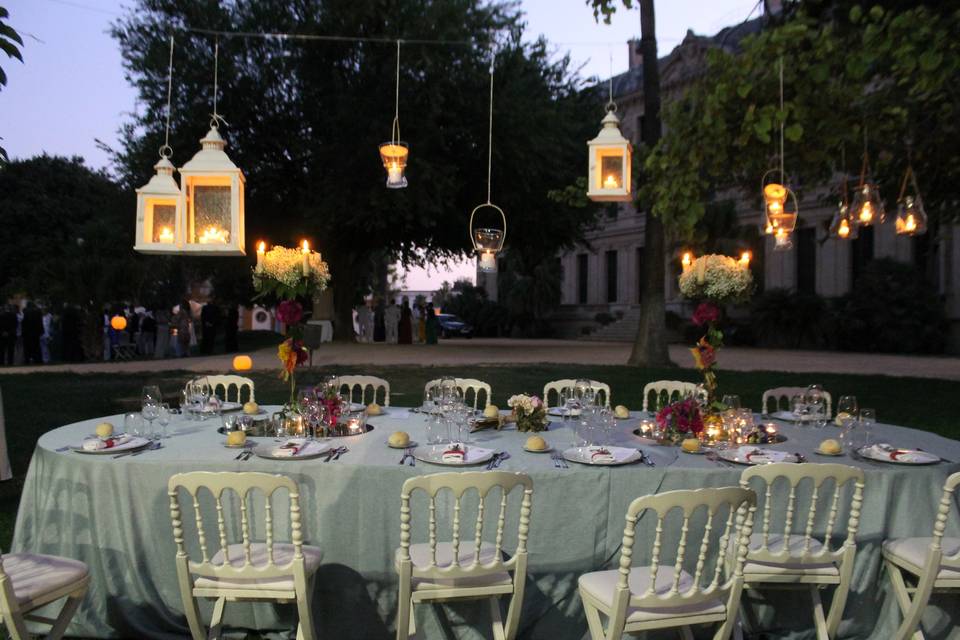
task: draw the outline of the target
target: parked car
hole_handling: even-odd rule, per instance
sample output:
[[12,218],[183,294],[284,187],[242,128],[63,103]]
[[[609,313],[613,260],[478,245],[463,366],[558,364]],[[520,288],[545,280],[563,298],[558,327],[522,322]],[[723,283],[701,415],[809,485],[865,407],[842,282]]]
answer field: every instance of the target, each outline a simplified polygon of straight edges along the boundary
[[444,338],[457,337],[471,338],[473,333],[473,327],[467,324],[457,316],[452,314],[438,314],[437,318],[440,329],[440,337]]

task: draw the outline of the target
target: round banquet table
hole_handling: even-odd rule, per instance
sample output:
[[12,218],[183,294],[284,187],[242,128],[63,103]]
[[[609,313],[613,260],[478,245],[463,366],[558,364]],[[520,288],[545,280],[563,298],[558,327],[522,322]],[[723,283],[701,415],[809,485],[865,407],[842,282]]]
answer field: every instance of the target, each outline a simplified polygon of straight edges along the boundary
[[[91,587],[69,633],[86,637],[184,638],[189,636],[176,581],[175,554],[166,489],[171,474],[189,471],[263,471],[287,474],[299,482],[306,542],[322,547],[325,556],[315,582],[313,603],[319,638],[393,638],[397,584],[392,558],[399,541],[400,486],[410,476],[451,470],[419,461],[416,466],[398,465],[402,452],[386,447],[387,435],[403,429],[421,444],[427,440],[425,416],[395,407],[369,421],[375,429],[361,436],[334,439],[350,449],[339,461],[235,460],[238,450],[225,448],[217,419],[197,422],[174,416],[162,448],[135,456],[87,455],[63,449],[78,444],[104,419],[121,426],[122,416],[96,418],[55,429],[40,437],[25,481],[12,549],[73,557],[90,565]],[[605,467],[571,464],[558,469],[549,455],[528,453],[521,447],[527,436],[512,427],[502,430],[473,433],[473,444],[511,453],[499,468],[530,473],[534,484],[528,575],[519,638],[589,638],[576,586],[580,573],[616,567],[627,506],[637,496],[676,489],[735,485],[743,468],[680,452],[678,447],[651,446],[632,435],[640,420],[636,412],[631,419],[617,421],[613,444],[642,448],[655,463]],[[778,427],[788,440],[771,448],[801,453],[811,462],[841,462],[865,469],[866,485],[851,592],[838,637],[889,639],[901,619],[882,564],[880,546],[886,537],[930,536],[944,478],[960,469],[959,442],[921,431],[881,424],[874,426],[874,440],[936,452],[948,461],[933,465],[912,467],[814,455],[813,451],[822,438],[838,436],[833,425],[820,430],[783,423]],[[744,598],[749,622],[758,623],[775,638],[812,638],[812,608],[804,592],[764,592]],[[416,607],[421,637],[482,638],[489,632],[487,607],[481,602]],[[295,624],[293,605],[230,603],[225,618],[231,627],[259,630],[266,637],[286,637]],[[930,638],[956,637],[960,621],[960,602],[947,596],[935,596],[923,622]],[[573,433],[559,422],[552,422],[545,436],[549,444],[561,450],[572,445]],[[958,516],[954,508],[949,525],[956,532]],[[638,548],[650,544],[638,537]]]

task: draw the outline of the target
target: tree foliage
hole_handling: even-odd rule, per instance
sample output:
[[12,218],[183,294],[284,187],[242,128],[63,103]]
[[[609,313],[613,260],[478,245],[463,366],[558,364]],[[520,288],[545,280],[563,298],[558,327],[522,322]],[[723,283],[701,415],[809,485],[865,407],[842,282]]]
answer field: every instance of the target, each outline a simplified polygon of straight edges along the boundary
[[470,247],[467,226],[470,209],[486,199],[488,69],[491,49],[496,48],[492,199],[508,213],[508,245],[531,270],[549,254],[574,241],[592,212],[548,202],[547,190],[570,182],[581,167],[582,143],[589,134],[588,105],[566,59],[551,61],[546,41],[522,44],[522,17],[512,3],[483,3],[473,0],[266,0],[255,3],[192,2],[185,0],[143,0],[113,27],[125,61],[128,79],[138,90],[143,114],[124,129],[123,148],[114,156],[119,171],[129,185],[145,183],[161,140],[166,94],[167,40],[172,30],[176,38],[172,145],[181,164],[193,153],[210,117],[213,39],[184,29],[343,35],[376,38],[437,39],[475,43],[441,47],[409,42],[401,46],[400,115],[401,137],[411,143],[407,190],[387,190],[376,146],[388,138],[393,111],[396,46],[389,42],[323,42],[276,38],[220,38],[220,110],[227,120],[228,153],[247,175],[247,236],[250,244],[260,237],[287,245],[302,236],[312,237],[331,267],[339,326],[347,330],[350,307],[372,278],[372,254],[381,262],[398,258],[410,264],[459,254]]
[[[5,21],[9,16],[8,10],[0,5],[0,50],[9,58],[13,58],[23,62],[23,58],[20,50],[23,45],[22,37]],[[8,161],[8,157],[4,148],[0,146],[0,167]],[[1,65],[0,67],[0,87],[7,85],[7,76]]]

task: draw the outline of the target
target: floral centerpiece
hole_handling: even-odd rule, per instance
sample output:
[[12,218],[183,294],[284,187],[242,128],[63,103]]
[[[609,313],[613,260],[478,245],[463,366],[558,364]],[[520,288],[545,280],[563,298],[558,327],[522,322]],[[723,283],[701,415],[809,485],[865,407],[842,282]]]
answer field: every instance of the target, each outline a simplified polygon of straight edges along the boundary
[[689,299],[700,301],[692,317],[693,324],[704,328],[704,334],[691,350],[695,365],[704,377],[704,388],[707,394],[706,405],[708,412],[722,407],[716,406],[717,386],[716,368],[718,351],[723,345],[723,333],[719,326],[722,305],[747,301],[754,289],[754,283],[747,255],[745,260],[739,261],[727,256],[710,254],[699,257],[684,269],[679,279],[680,294]]
[[513,418],[516,422],[518,430],[523,432],[532,431],[536,432],[546,430],[549,422],[545,406],[542,400],[537,396],[518,394],[509,398],[507,404],[513,411]]
[[656,415],[656,421],[660,431],[660,440],[673,443],[679,442],[687,437],[699,437],[704,428],[704,423],[697,400],[693,398],[687,398],[664,406]]
[[253,285],[258,294],[256,298],[272,297],[279,300],[277,307],[277,317],[286,327],[286,339],[279,345],[277,354],[282,366],[280,377],[290,384],[289,408],[295,407],[296,397],[296,368],[307,362],[309,354],[302,341],[303,331],[303,306],[297,301],[298,297],[312,298],[315,293],[323,290],[328,286],[330,279],[329,269],[319,253],[310,251],[305,244],[304,249],[293,249],[277,246],[263,253],[258,252],[257,264],[253,271]]

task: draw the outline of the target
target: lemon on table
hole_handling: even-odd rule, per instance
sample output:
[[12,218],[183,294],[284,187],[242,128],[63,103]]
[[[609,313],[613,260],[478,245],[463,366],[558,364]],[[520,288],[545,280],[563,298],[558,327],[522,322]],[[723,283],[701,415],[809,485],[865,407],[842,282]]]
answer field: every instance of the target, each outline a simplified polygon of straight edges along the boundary
[[614,410],[614,414],[615,418],[622,419],[630,418],[629,414],[629,410],[626,406],[622,405],[617,405]]
[[549,448],[544,438],[538,435],[532,435],[526,440],[525,447],[530,450],[537,451],[541,451]]
[[109,438],[114,432],[114,427],[111,423],[107,422],[102,422],[97,425],[95,429],[95,433],[99,438],[104,439]]
[[367,407],[367,412],[368,416],[378,416],[382,414],[382,409],[380,405],[375,402],[371,402]]
[[252,415],[259,413],[259,406],[256,402],[250,401],[243,404],[243,411],[245,414]]
[[844,422],[853,419],[853,417],[850,413],[844,412],[838,412],[835,418],[835,424],[838,426],[843,426]]
[[231,446],[241,446],[245,444],[246,440],[246,432],[238,430],[228,432],[226,440],[227,444]]
[[687,438],[682,441],[681,446],[684,451],[693,453],[700,451],[701,445],[700,441],[696,438]]
[[396,431],[389,436],[388,440],[388,444],[393,447],[406,447],[410,441],[410,437],[408,433],[404,431]]
[[484,413],[483,411],[484,418],[497,418],[499,415],[499,410],[497,406],[492,404],[488,404],[484,409]]
[[842,449],[840,443],[835,439],[826,439],[820,443],[820,452],[828,454],[839,454]]

